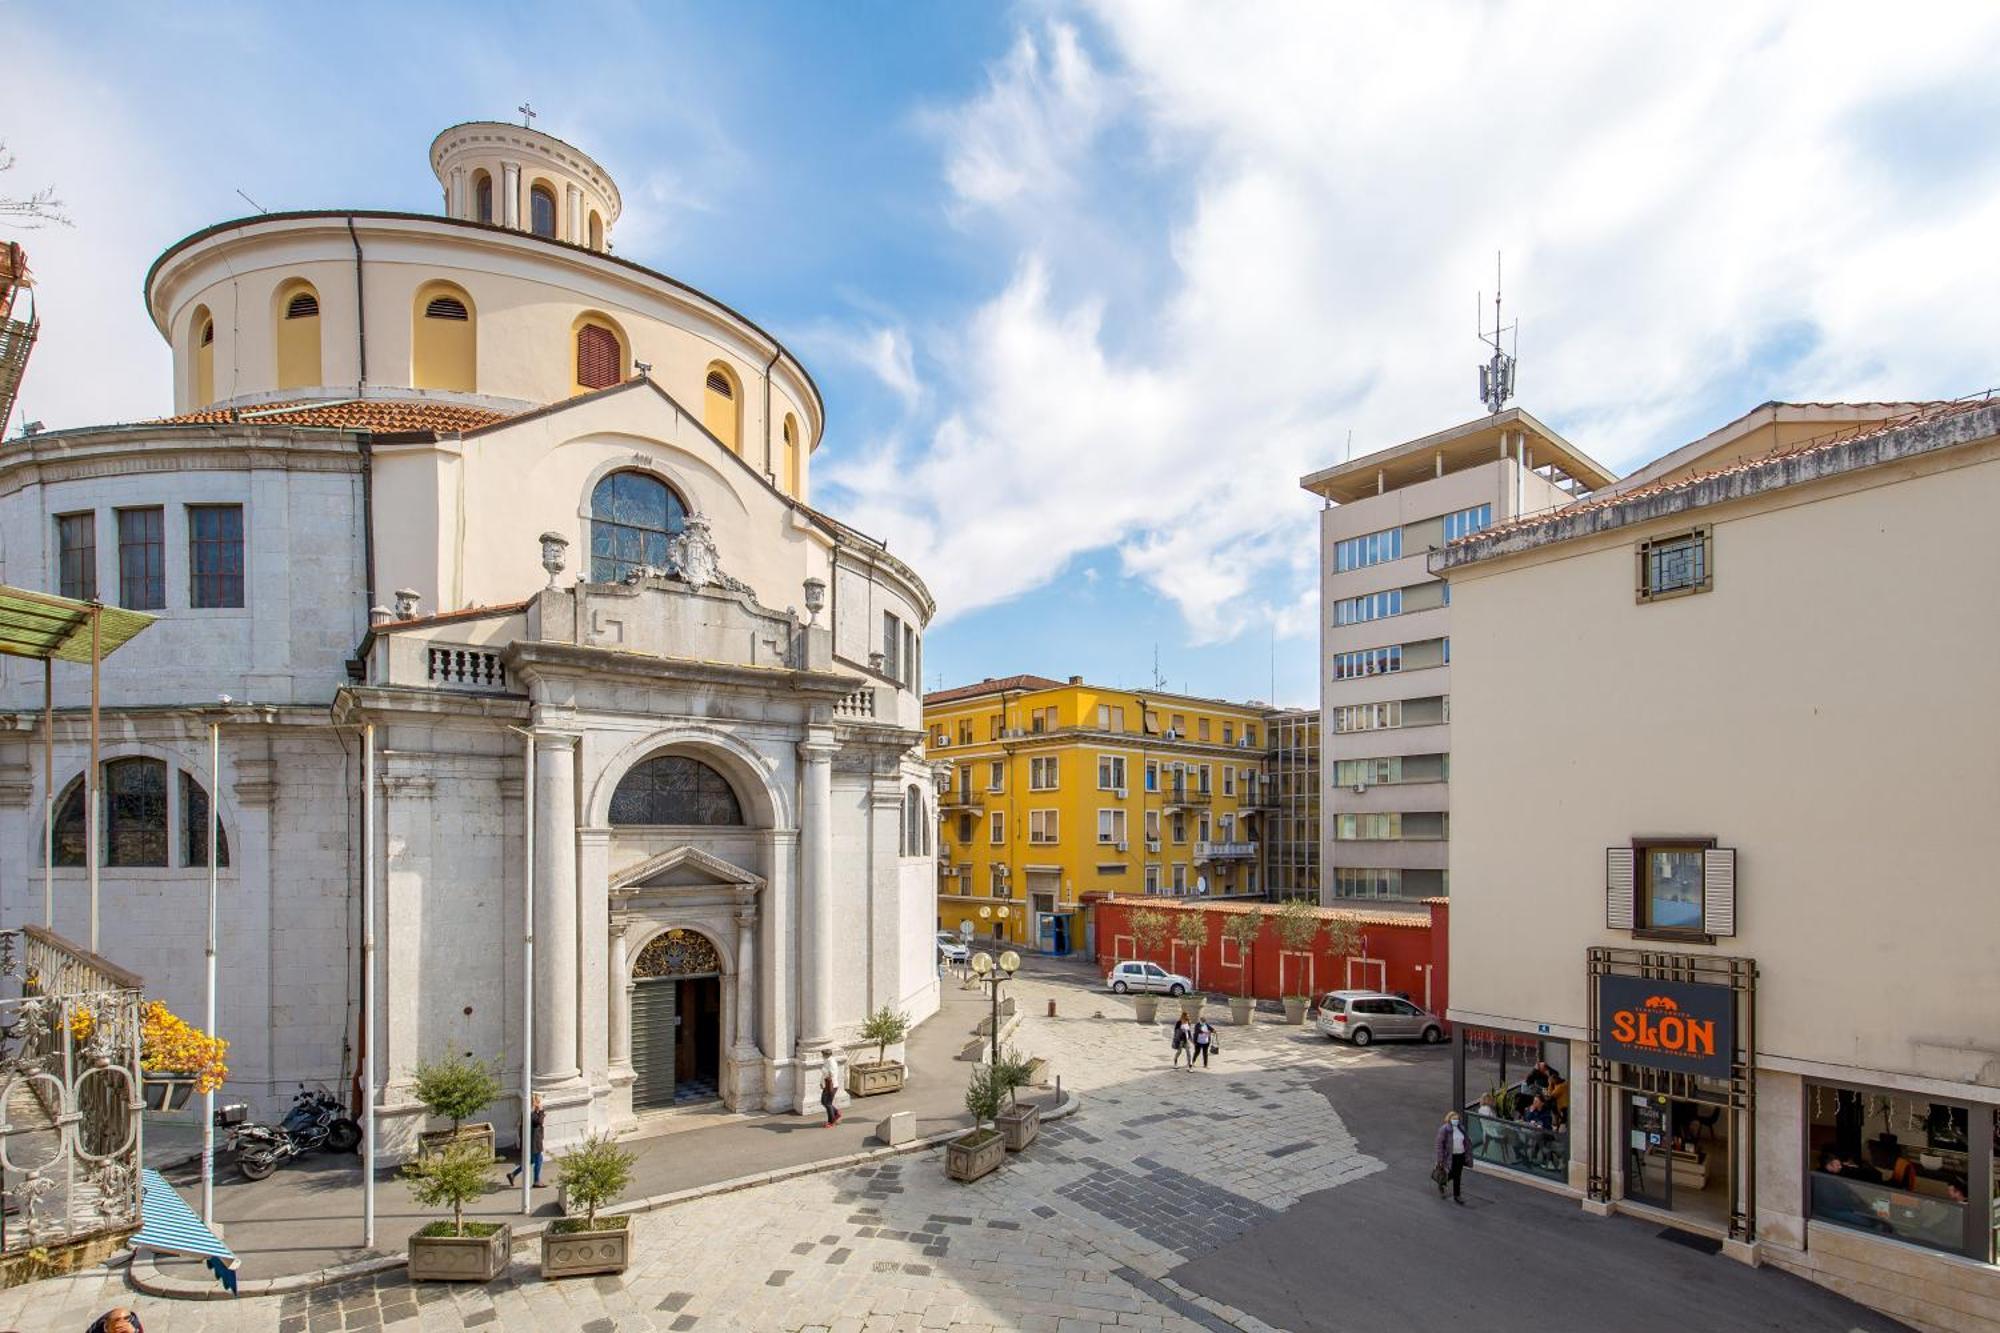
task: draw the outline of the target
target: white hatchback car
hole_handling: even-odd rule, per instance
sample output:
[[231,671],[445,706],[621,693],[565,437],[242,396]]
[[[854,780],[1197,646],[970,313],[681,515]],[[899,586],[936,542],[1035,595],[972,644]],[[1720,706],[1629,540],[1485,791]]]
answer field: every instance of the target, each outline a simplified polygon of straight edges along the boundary
[[948,932],[939,932],[937,936],[937,946],[940,959],[946,964],[963,965],[969,961],[970,951],[966,942],[959,935]]
[[1187,977],[1169,972],[1154,963],[1135,961],[1117,963],[1106,977],[1107,988],[1114,993],[1140,992],[1161,993],[1176,997],[1186,994],[1193,989],[1192,983]]

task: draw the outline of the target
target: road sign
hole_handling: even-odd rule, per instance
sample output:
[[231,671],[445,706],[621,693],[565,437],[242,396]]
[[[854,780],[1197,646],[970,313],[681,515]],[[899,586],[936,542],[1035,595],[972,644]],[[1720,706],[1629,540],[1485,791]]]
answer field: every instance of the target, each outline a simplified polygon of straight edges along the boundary
[[962,939],[970,940],[974,934],[974,927],[973,922],[969,919],[963,919],[959,925],[959,933]]

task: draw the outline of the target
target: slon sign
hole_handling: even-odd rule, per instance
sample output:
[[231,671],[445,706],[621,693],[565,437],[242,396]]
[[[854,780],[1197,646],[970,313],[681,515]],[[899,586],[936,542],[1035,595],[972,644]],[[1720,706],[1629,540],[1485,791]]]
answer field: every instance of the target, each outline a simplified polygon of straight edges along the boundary
[[1604,1056],[1628,1063],[1721,1079],[1730,1077],[1734,1045],[1734,999],[1732,990],[1725,986],[1606,974],[1599,979],[1599,1033]]

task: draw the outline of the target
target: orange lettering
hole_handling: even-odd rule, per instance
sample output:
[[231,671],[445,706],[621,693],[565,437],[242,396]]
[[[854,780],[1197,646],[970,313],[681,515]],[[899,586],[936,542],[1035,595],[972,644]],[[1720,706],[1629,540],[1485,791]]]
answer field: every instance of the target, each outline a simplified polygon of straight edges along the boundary
[[1692,1055],[1711,1055],[1715,1054],[1714,1033],[1714,1022],[1709,1020],[1689,1020],[1688,1025],[1688,1053]]
[[1616,1011],[1613,1017],[1613,1035],[1615,1040],[1624,1044],[1633,1044],[1636,1039],[1632,1011]]
[[1685,1039],[1684,1022],[1676,1015],[1670,1014],[1660,1020],[1658,1027],[1658,1043],[1665,1049],[1671,1051],[1683,1046]]

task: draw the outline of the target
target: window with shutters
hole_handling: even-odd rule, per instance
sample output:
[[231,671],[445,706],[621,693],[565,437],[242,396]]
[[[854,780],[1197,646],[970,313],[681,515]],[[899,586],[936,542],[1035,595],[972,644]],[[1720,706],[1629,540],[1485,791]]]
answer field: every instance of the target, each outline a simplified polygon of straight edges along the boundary
[[1678,837],[1636,839],[1628,846],[1607,848],[1606,901],[1607,928],[1631,931],[1645,937],[1705,942],[1735,934],[1735,850],[1717,847],[1713,838]]
[[586,320],[577,327],[575,337],[575,375],[578,388],[585,391],[607,388],[622,382],[625,358],[623,339],[612,327],[594,320]]

